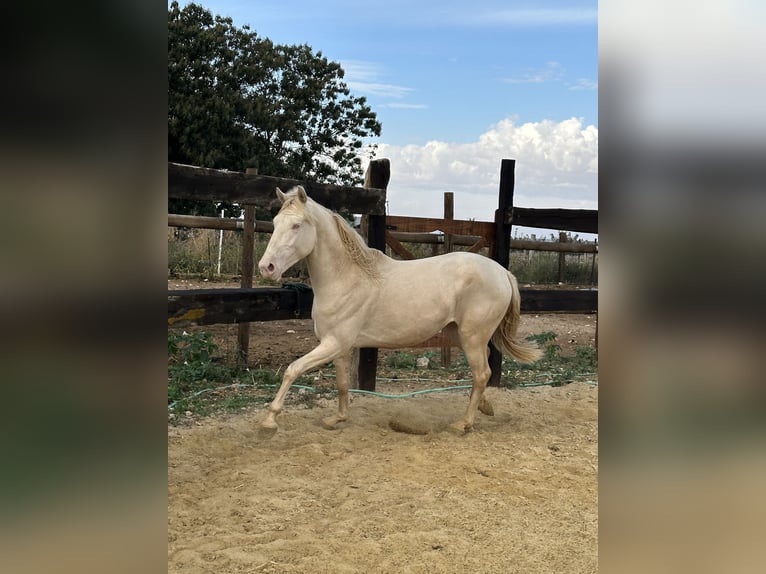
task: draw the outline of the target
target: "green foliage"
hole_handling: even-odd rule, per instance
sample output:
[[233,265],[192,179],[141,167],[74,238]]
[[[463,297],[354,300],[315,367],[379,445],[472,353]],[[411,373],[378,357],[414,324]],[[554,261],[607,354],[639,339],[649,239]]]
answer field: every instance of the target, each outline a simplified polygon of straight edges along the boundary
[[[197,229],[189,229],[187,233],[179,234],[169,234],[167,250],[168,256],[168,277],[176,277],[194,275],[210,280],[217,278],[217,269],[219,234],[219,230]],[[241,273],[242,257],[242,231],[238,230],[234,231],[226,230],[223,234],[223,239],[221,265],[221,275],[237,275]],[[258,261],[265,249],[266,239],[256,242],[254,260]]]
[[387,356],[386,363],[387,367],[393,369],[415,369],[417,358],[412,354],[400,351],[396,351]]
[[183,401],[195,392],[211,386],[211,384],[229,384],[235,380],[237,373],[236,369],[225,365],[215,357],[218,349],[208,333],[185,333],[168,332],[168,403]]
[[[541,285],[546,284],[555,284],[559,282],[559,253],[537,251],[531,252],[520,252],[514,251],[511,255],[510,269],[517,278],[520,283]],[[597,282],[598,277],[598,261],[593,268],[593,254],[574,254],[570,253],[565,255],[563,283],[568,284],[584,285]]]
[[553,360],[557,358],[561,350],[560,345],[556,344],[555,340],[557,337],[556,333],[550,331],[526,337],[527,340],[537,343],[539,347],[543,349],[544,353],[544,359]]
[[[364,138],[380,135],[381,126],[364,97],[353,97],[343,79],[345,73],[338,62],[331,62],[307,45],[279,45],[260,37],[247,26],[236,28],[230,18],[215,16],[201,5],[189,4],[182,8],[174,1],[168,9],[168,152],[170,161],[237,171],[256,166],[262,174],[330,183],[360,184],[363,177],[360,154]],[[215,215],[215,205],[172,200],[170,212]]]
[[543,349],[545,355],[538,361],[530,365],[518,364],[509,357],[504,357],[502,382],[505,386],[514,387],[520,384],[550,384],[558,386],[591,377],[596,376],[598,367],[597,351],[594,347],[586,346],[576,347],[574,356],[561,355],[561,346],[556,343],[557,335],[551,331],[525,337],[527,340],[535,342]]
[[[253,404],[265,404],[271,401],[282,380],[280,372],[265,368],[239,370],[234,366],[226,366],[218,355],[219,350],[208,333],[182,333],[168,332],[168,399],[171,420],[178,422],[177,415],[188,411],[197,415],[206,415],[212,412],[241,410]],[[522,365],[505,356],[502,368],[501,385],[513,388],[520,385],[549,385],[558,386],[579,380],[588,380],[597,376],[598,360],[596,348],[588,346],[577,347],[571,356],[561,355],[561,348],[556,342],[557,335],[550,331],[526,337],[542,346],[545,356],[533,365]],[[317,398],[333,396],[335,389],[304,374],[297,381],[290,396],[293,402],[308,407],[316,406]],[[439,368],[433,358],[437,352],[429,351],[423,354],[431,360],[429,367],[433,374],[428,376],[446,380],[469,379],[472,375],[462,352],[450,369]],[[386,368],[394,372],[380,372],[381,377],[402,378],[395,370],[415,371],[418,355],[397,350],[386,357]],[[405,373],[402,377],[406,379],[416,375]]]

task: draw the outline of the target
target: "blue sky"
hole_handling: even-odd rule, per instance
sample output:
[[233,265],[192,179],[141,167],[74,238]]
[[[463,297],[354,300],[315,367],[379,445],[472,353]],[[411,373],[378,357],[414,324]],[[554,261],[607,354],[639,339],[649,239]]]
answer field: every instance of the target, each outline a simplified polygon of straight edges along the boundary
[[237,26],[247,24],[261,36],[282,44],[307,44],[343,65],[352,93],[366,96],[382,125],[378,156],[392,159],[392,178],[389,188],[389,213],[438,217],[441,212],[443,191],[455,191],[455,217],[491,220],[496,201],[501,158],[517,159],[516,203],[530,207],[597,208],[597,1],[522,2],[489,0],[421,2],[393,0],[376,4],[345,1],[271,0],[204,0],[197,2],[216,14],[231,16]]

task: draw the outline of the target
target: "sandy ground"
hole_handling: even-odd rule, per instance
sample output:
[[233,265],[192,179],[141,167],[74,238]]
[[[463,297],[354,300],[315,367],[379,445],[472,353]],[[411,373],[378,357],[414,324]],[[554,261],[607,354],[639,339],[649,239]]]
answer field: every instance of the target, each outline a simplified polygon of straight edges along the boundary
[[[254,406],[237,415],[219,415],[168,428],[168,571],[172,573],[506,573],[597,572],[597,386],[576,382],[568,386],[487,390],[496,416],[478,415],[475,430],[462,436],[447,428],[466,407],[467,391],[438,392],[398,400],[352,394],[351,419],[334,432],[323,429],[318,422],[335,410],[334,401],[321,399],[314,409],[290,402],[279,419],[280,430],[270,438],[258,430],[265,411]],[[310,320],[254,324],[250,348],[251,364],[279,366],[314,347]],[[594,315],[524,315],[522,334],[555,331],[563,351],[594,342]],[[396,393],[441,386],[437,383],[379,382],[378,391]],[[224,344],[236,345],[236,326],[208,326]],[[416,435],[392,431],[391,424],[416,427],[426,434]],[[187,282],[169,281],[169,288],[192,288]]]
[[[190,427],[168,427],[169,572],[198,573],[270,572],[275,573],[460,573],[469,572],[504,573],[597,572],[597,387],[580,383],[554,388],[488,389],[496,416],[479,415],[474,432],[457,435],[446,426],[460,415],[468,399],[464,391],[430,394],[396,400],[354,395],[351,420],[335,432],[321,428],[319,420],[334,411],[330,401],[316,409],[287,409],[280,417],[280,430],[271,439],[261,434],[257,425],[264,412],[256,410],[240,415],[203,419]],[[423,436],[392,431],[391,419],[425,425],[431,432]]]

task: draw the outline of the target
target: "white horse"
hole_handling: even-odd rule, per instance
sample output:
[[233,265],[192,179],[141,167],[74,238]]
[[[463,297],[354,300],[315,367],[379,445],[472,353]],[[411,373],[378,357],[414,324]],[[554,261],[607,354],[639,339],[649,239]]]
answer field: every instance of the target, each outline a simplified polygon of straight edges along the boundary
[[262,277],[278,281],[286,270],[306,257],[314,295],[312,315],[318,346],[289,365],[262,427],[277,430],[276,417],[282,410],[285,397],[294,381],[303,373],[331,361],[335,362],[339,406],[337,415],[323,419],[324,427],[331,428],[348,419],[351,351],[360,347],[399,348],[418,344],[443,330],[463,350],[472,371],[473,381],[468,407],[463,417],[451,426],[463,432],[472,428],[477,408],[491,413],[491,405],[482,397],[489,378],[488,345],[490,339],[498,349],[523,363],[535,362],[542,354],[536,346],[520,341],[516,334],[520,316],[520,298],[516,278],[495,261],[477,254],[456,252],[419,260],[399,261],[368,247],[357,233],[341,217],[308,198],[303,187],[297,186],[286,194],[277,188],[277,195],[283,205],[274,219],[274,232],[258,265]]

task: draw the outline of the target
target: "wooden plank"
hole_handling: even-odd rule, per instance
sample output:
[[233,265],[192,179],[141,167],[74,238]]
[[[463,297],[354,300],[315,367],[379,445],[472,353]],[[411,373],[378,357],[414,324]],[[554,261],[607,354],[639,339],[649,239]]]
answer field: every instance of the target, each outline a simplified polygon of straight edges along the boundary
[[244,228],[244,221],[238,219],[201,216],[192,216],[186,215],[168,214],[168,227],[177,227],[200,228],[222,230],[239,230]]
[[[558,279],[559,283],[564,283],[565,275],[565,267],[566,257],[565,252],[559,251],[558,256]],[[563,231],[559,231],[559,242],[564,245],[567,241],[567,234]]]
[[447,234],[481,236],[494,238],[495,232],[495,223],[464,220],[459,220],[445,221],[444,219],[416,217],[394,216],[390,215],[386,217],[386,226],[389,231],[402,232],[429,233],[439,230]]
[[[454,219],[454,192],[444,192],[444,210],[443,212],[445,223],[451,223]],[[451,343],[446,343],[440,346],[441,363],[443,368],[449,368],[452,362]],[[453,251],[453,235],[445,230],[444,253],[449,253]]]
[[168,326],[177,326],[219,324],[233,324],[252,321],[268,321],[300,318],[305,319],[311,318],[311,310],[313,302],[313,291],[301,292],[288,288],[223,288],[221,289],[204,289],[168,291]]
[[510,245],[511,249],[522,250],[545,251],[556,252],[579,253],[598,253],[598,246],[594,243],[580,243],[570,242],[564,243],[548,241],[522,240],[516,239],[512,239]]
[[546,289],[520,288],[521,300],[521,310],[526,313],[541,312],[596,313],[598,308],[598,289],[579,290],[575,289]]
[[275,214],[281,205],[275,194],[275,188],[280,187],[284,192],[297,185],[302,185],[309,196],[324,206],[337,211],[385,215],[386,189],[333,185],[314,182],[218,170],[168,162],[168,197],[193,200],[224,201],[232,203],[249,204],[269,210]]
[[519,226],[553,229],[598,234],[598,210],[558,209],[547,209],[514,207],[506,210],[505,215],[506,222]]
[[[168,291],[168,326],[180,327],[190,325],[233,324],[245,321],[267,321],[299,318],[310,319],[314,293],[310,290],[299,292],[290,288],[222,288]],[[547,289],[521,288],[521,310],[525,313],[556,312],[590,313],[598,311],[598,289]]]
[[[558,243],[558,242],[521,239],[510,239],[510,249],[576,253],[598,253],[598,247],[596,243],[584,242]],[[387,234],[402,243],[435,244],[444,244],[444,235],[433,233],[392,231],[388,229]],[[494,234],[494,228],[491,236],[465,235],[453,235],[453,245],[472,246],[483,238],[485,239],[485,246],[490,244]],[[494,227],[494,222],[486,224]],[[216,218],[209,218],[215,221]]]
[[403,246],[390,232],[386,230],[386,241],[387,245],[391,247],[391,249],[403,259],[407,260],[411,260],[415,259],[414,255]]
[[[432,244],[444,244],[444,234],[438,233],[418,233],[402,232],[387,230],[387,234],[399,241],[403,243]],[[470,235],[453,235],[453,245],[469,246],[474,244],[483,237],[480,236]]]
[[[232,230],[240,230],[245,229],[245,221],[240,219],[185,215],[173,214],[168,214],[168,227],[181,227]],[[254,220],[254,229],[256,232],[273,233],[273,222]]]
[[[256,213],[256,208],[251,205],[246,205],[244,216],[244,227],[242,239],[242,265],[241,288],[252,288],[253,284],[254,258],[254,246],[255,234],[254,230]],[[238,343],[239,359],[243,366],[247,366],[249,351],[250,326],[248,322],[241,322],[238,326]],[[248,172],[256,168],[250,168]]]
[[485,238],[484,237],[480,237],[476,243],[471,246],[468,250],[468,252],[477,253],[483,248],[487,246],[487,243]]

